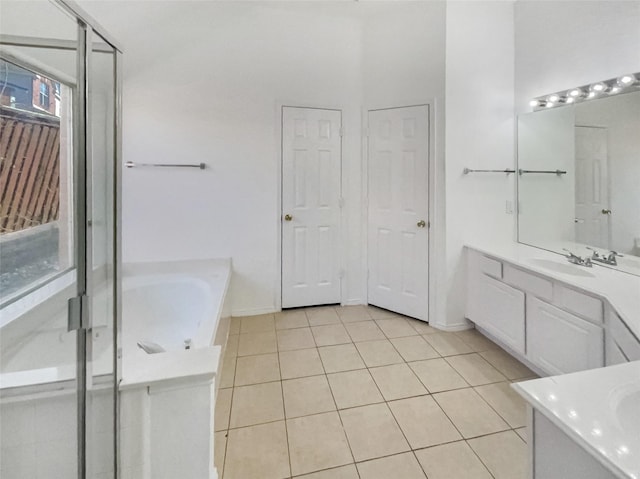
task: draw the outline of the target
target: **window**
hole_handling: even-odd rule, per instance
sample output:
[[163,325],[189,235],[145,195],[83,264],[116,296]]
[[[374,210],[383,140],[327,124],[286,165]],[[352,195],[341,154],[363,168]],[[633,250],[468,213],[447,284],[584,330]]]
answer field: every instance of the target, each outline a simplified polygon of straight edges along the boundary
[[46,109],[50,108],[49,107],[49,85],[46,83],[41,81],[40,85],[39,102],[40,106]]
[[[37,289],[43,284],[68,271],[74,266],[73,232],[73,159],[71,129],[72,121],[72,110],[70,90],[68,86],[0,58],[0,72],[7,71],[7,77],[26,91],[33,89],[39,95],[35,99],[36,107],[47,109],[55,100],[50,96],[57,82],[63,99],[58,101],[59,115],[44,115],[42,110],[34,111],[0,105],[0,145],[15,145],[3,153],[3,176],[0,191],[0,310],[6,305]],[[0,75],[0,91],[4,84]]]

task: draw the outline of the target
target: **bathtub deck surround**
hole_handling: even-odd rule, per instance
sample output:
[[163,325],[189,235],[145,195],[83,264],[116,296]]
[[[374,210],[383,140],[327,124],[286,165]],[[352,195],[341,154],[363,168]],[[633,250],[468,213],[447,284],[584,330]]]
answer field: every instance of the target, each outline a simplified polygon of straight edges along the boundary
[[526,462],[525,402],[509,386],[514,381],[535,377],[534,373],[476,331],[440,332],[426,323],[368,306],[297,308],[263,316],[232,318],[215,413],[215,464],[223,479],[284,478],[334,479],[415,478],[525,479]]
[[[149,478],[201,477],[214,479],[219,476],[214,468],[213,457],[212,431],[215,427],[213,414],[218,379],[224,367],[221,359],[229,328],[228,301],[225,301],[231,273],[231,261],[227,259],[204,259],[204,260],[125,264],[123,287],[123,370],[120,384],[122,411],[120,424],[123,444],[121,462],[124,477]],[[136,344],[141,341],[157,343],[164,351],[150,355]]]

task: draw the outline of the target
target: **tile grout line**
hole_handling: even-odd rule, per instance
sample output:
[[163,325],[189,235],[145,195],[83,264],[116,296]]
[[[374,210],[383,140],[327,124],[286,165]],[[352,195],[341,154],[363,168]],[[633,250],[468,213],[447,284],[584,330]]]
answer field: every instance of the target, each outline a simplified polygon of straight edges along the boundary
[[[293,477],[293,473],[291,461],[291,451],[289,437],[287,418],[286,407],[284,396],[284,390],[282,376],[282,370],[280,358],[280,350],[278,342],[277,328],[276,330],[276,355],[278,362],[278,368],[280,379],[280,387],[282,399],[283,415],[283,420],[284,424],[286,441],[287,445],[287,451],[289,471],[289,477]],[[274,328],[275,326],[275,317],[274,319]],[[304,313],[305,317],[306,319],[306,313]]]
[[[315,348],[297,348],[292,350],[280,351],[278,340],[278,330],[275,326],[275,314],[274,317],[274,330],[276,337],[276,350],[280,379],[284,418],[287,437],[287,445],[289,456],[289,465],[291,477],[293,477],[293,471],[291,467],[291,453],[288,435],[286,408],[284,400],[284,395],[281,363],[280,358],[280,353],[284,352],[310,349],[314,349],[318,356],[324,374],[316,374],[306,375],[290,379],[298,379],[319,376],[323,376],[327,382],[335,407],[342,426],[342,431],[345,436],[357,474],[360,475],[351,446],[346,434],[340,413],[342,411],[370,405],[385,404],[392,415],[397,426],[400,430],[410,450],[369,459],[359,462],[365,462],[406,453],[411,451],[426,476],[425,471],[417,457],[416,451],[430,448],[454,442],[464,441],[473,452],[487,470],[492,477],[494,477],[489,469],[469,443],[470,440],[484,437],[509,431],[513,431],[523,442],[527,443],[516,431],[516,429],[522,429],[522,426],[516,428],[511,426],[501,414],[486,401],[486,399],[474,388],[488,385],[502,383],[504,382],[508,384],[522,379],[517,378],[513,381],[507,377],[503,380],[473,386],[467,381],[447,359],[447,357],[475,354],[479,355],[493,368],[504,376],[504,374],[487,359],[483,357],[480,353],[492,349],[490,348],[481,351],[477,348],[466,342],[461,337],[457,338],[473,350],[467,353],[461,353],[444,356],[432,346],[420,331],[416,330],[417,334],[406,336],[390,337],[379,326],[374,318],[370,318],[359,321],[349,321],[345,323],[337,312],[336,313],[340,322],[330,324],[342,324],[351,342],[334,344],[328,344],[321,347],[327,347],[345,345],[353,345],[358,356],[364,365],[364,368],[335,372],[334,374],[365,369],[373,379],[375,385],[382,398],[382,402],[368,404],[339,409],[335,397],[328,380],[328,374],[320,353],[320,347],[317,343],[310,323],[307,314],[303,308],[303,312],[309,326],[305,326],[285,329],[299,329],[305,327],[309,327],[315,344]],[[472,389],[490,409],[496,413],[504,422],[508,427],[507,429],[469,438],[465,438],[455,424],[442,408],[439,403],[435,401],[438,407],[451,423],[460,435],[461,439],[454,441],[448,441],[423,448],[412,448],[406,436],[389,405],[390,402],[412,398],[433,395],[433,394],[423,382],[410,365],[410,363],[420,362],[425,360],[408,361],[404,358],[398,349],[391,340],[406,337],[414,337],[417,336],[422,337],[436,352],[440,356],[437,358],[430,358],[425,361],[436,359],[444,359],[447,365],[453,369],[464,381],[469,386],[457,389]],[[380,330],[392,347],[400,357],[402,362],[383,365],[372,367],[368,366],[361,354],[354,339],[345,325],[357,322],[369,321],[373,321]],[[400,364],[406,364],[411,372],[425,388],[428,394],[420,394],[391,400],[387,400],[382,393],[379,386],[371,373],[371,369],[389,366],[397,365]],[[227,437],[227,443],[225,448],[224,461],[224,466],[226,469],[226,457],[228,450],[228,435],[231,430],[254,426],[250,425],[233,428],[230,427],[231,416],[233,407],[233,400],[237,368],[237,361],[240,356],[237,353],[234,359],[235,363],[234,367],[231,405],[227,427],[227,430],[224,431]],[[343,466],[336,466],[304,474],[314,473],[338,468]],[[326,412],[308,414],[300,417],[305,417],[328,413]],[[381,341],[378,339],[372,339],[358,342],[359,343],[374,341]],[[260,353],[243,356],[257,356],[270,353]],[[439,391],[436,393],[443,393],[449,391],[455,391],[456,389]],[[269,421],[261,424],[273,423],[278,421]],[[262,384],[276,381],[267,381],[262,383],[254,383],[257,384]],[[386,320],[392,318],[382,318]],[[412,328],[414,326],[409,323]]]
[[[339,411],[336,399],[330,383],[328,377],[325,366],[322,360],[322,355],[321,357],[320,352],[318,349],[318,355],[324,372],[324,376],[330,391],[333,400],[336,407],[336,413],[340,422],[342,428],[342,432],[348,447],[358,478],[360,479],[360,474],[358,469],[355,463],[355,457],[345,429],[343,421]],[[347,333],[350,337],[348,330]],[[337,467],[342,467],[341,465]]]

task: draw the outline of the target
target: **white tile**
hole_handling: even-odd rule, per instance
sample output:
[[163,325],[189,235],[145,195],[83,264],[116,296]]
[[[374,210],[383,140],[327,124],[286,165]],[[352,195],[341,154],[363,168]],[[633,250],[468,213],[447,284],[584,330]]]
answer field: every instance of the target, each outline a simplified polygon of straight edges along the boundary
[[476,392],[472,388],[468,388],[434,394],[433,397],[465,438],[470,438],[493,433],[509,429],[508,424],[502,420]]
[[223,478],[228,479],[283,479],[290,476],[289,457],[287,445],[287,435],[284,420],[272,423],[230,430],[227,441],[227,448]]
[[297,476],[295,476],[295,479],[360,479],[354,463],[346,466],[342,466],[335,468],[328,469],[314,473]]
[[354,458],[358,462],[409,451],[410,448],[387,405],[383,403],[342,410],[340,414]]
[[470,385],[475,386],[503,381],[507,380],[504,376],[486,361],[477,353],[462,355],[446,357],[446,360]]
[[402,358],[395,349],[390,341],[386,340],[376,340],[356,343],[356,347],[361,356],[368,367],[375,367],[393,364],[403,363],[404,362]]
[[234,388],[231,410],[230,428],[236,428],[269,422],[284,419],[284,410],[281,385],[280,382],[272,382]]
[[286,418],[292,418],[336,410],[336,406],[325,375],[286,380],[282,382],[285,411]]
[[465,441],[450,443],[415,451],[416,456],[421,464],[429,479],[493,479],[489,472]]
[[279,353],[280,363],[280,367],[282,379],[289,379],[324,374],[323,367],[317,348],[305,349],[281,352]]
[[428,394],[428,392],[410,368],[405,364],[396,364],[394,365],[384,366],[370,369],[370,372],[386,401]]
[[338,413],[334,412],[320,414],[287,420],[287,426],[292,474],[299,475],[339,466],[350,464],[353,460]]
[[235,386],[241,386],[276,381],[280,380],[280,368],[277,353],[270,353],[270,354],[247,356],[237,358],[235,380]]
[[337,405],[339,409],[369,404],[383,402],[384,400],[368,370],[367,369],[328,374],[327,376]]
[[360,479],[388,479],[392,478],[405,479],[427,479],[414,455],[410,452],[401,454],[363,462],[356,464],[360,475]]
[[468,440],[469,445],[475,451],[492,474],[495,479],[525,479],[528,477],[527,470],[527,446],[514,431],[507,431],[499,433]]
[[518,428],[526,426],[527,422],[526,415],[526,402],[511,386],[509,382],[504,382],[475,387],[475,389],[492,408],[513,428]]
[[344,344],[342,345],[338,345],[322,347],[318,348],[319,353],[326,373],[330,373],[353,370],[362,369],[366,367],[354,344]]
[[431,396],[420,396],[391,402],[388,404],[412,448],[417,449],[454,441],[462,439],[455,427]]
[[315,326],[311,328],[315,342],[319,346],[325,346],[349,343],[352,343],[351,338],[342,324],[333,324],[331,325]]

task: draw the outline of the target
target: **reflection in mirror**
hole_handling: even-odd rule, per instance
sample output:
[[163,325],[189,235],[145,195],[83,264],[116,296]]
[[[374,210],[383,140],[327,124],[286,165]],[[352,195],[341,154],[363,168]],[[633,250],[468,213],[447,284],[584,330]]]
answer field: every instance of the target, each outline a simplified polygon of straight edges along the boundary
[[518,185],[519,205],[518,234],[520,242],[558,252],[565,247],[582,256],[593,256],[595,248],[600,256],[614,250],[624,256],[615,258],[616,265],[608,265],[627,272],[640,275],[640,174],[640,91],[558,108],[541,110],[520,116],[518,120]]

